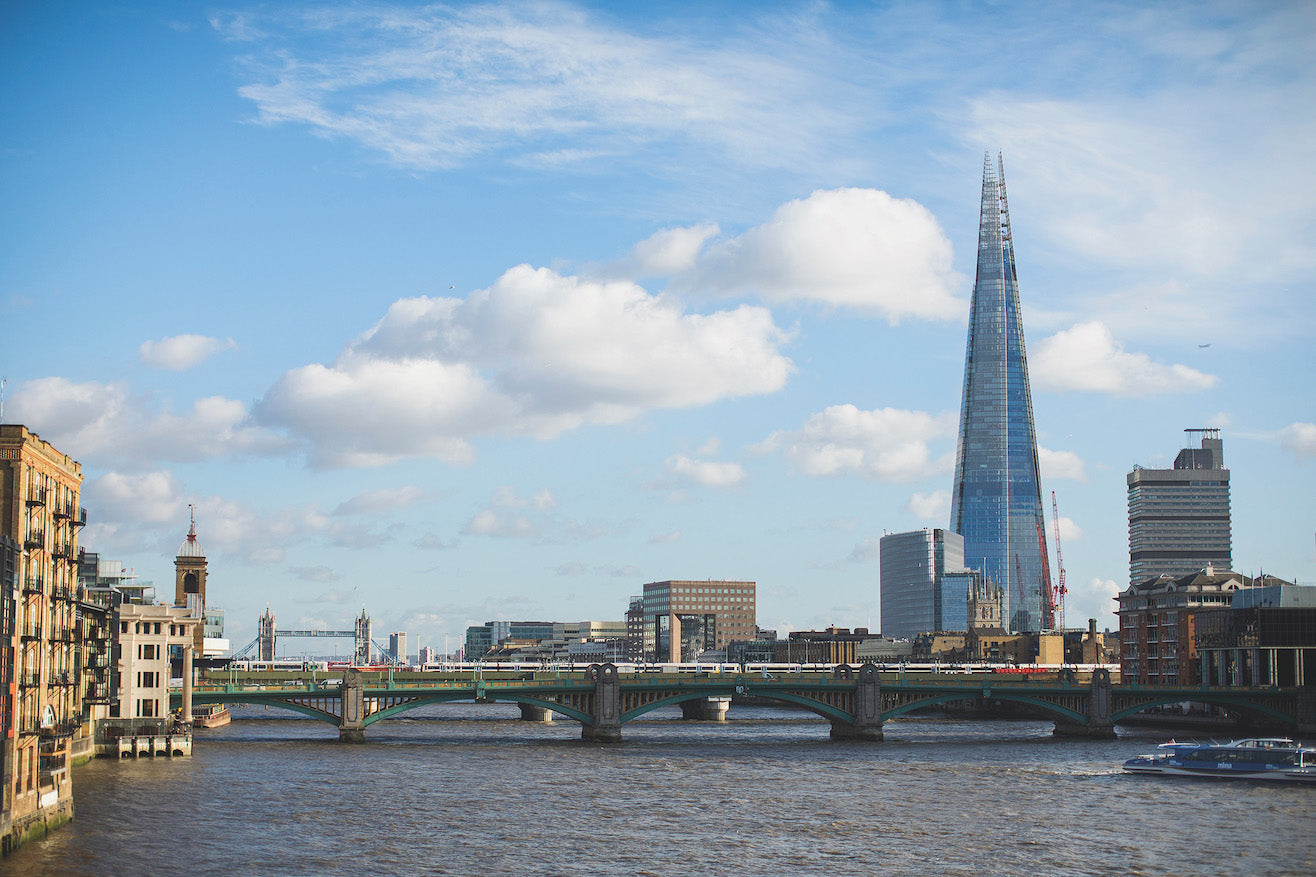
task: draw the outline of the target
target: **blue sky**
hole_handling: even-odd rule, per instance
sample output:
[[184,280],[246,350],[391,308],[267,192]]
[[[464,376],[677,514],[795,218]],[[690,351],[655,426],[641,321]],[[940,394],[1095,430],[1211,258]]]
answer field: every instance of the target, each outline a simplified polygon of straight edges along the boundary
[[1316,15],[1306,3],[1150,4],[772,3],[550,4],[12,3],[0,11],[0,310],[5,422],[21,422],[83,463],[89,522],[81,541],[172,593],[173,559],[193,506],[210,565],[209,602],[227,609],[230,639],[243,646],[267,605],[285,628],[344,628],[364,606],[380,631],[405,630],[425,645],[456,644],[467,625],[493,619],[619,619],[642,583],[676,577],[757,580],[760,625],[779,629],[879,625],[877,542],[882,533],[947,524],[984,150],[1004,154],[1046,497],[1059,499],[1070,625],[1115,626],[1111,597],[1128,582],[1125,475],[1134,465],[1169,466],[1189,427],[1221,427],[1233,484],[1234,567],[1316,584],[1316,351],[1312,279],[1316,258]]

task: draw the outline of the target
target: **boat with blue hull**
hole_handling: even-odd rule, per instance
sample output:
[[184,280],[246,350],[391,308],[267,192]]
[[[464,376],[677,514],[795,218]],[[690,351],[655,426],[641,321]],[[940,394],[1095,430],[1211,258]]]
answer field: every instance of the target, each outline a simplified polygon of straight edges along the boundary
[[1316,783],[1316,748],[1299,745],[1290,738],[1248,738],[1226,743],[1169,742],[1158,746],[1158,753],[1131,758],[1124,763],[1124,770],[1129,773],[1154,775],[1226,778]]

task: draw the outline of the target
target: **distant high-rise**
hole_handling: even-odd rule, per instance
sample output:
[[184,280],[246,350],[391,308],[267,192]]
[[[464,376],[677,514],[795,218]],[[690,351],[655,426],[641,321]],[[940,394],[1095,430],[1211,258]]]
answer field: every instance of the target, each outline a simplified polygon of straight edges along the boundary
[[967,585],[963,579],[948,579],[947,573],[963,570],[963,540],[960,535],[941,529],[927,528],[909,532],[884,535],[879,542],[881,630],[883,635],[894,638],[911,638],[921,633],[965,629]]
[[1187,429],[1190,445],[1196,436],[1199,447],[1186,447],[1179,452],[1171,469],[1145,469],[1137,466],[1127,475],[1129,525],[1130,585],[1136,585],[1164,574],[1176,578],[1211,567],[1225,572],[1232,567],[1229,471],[1223,464],[1223,445],[1217,428]]
[[1002,163],[994,171],[989,157],[984,162],[977,265],[970,316],[950,529],[964,536],[964,563],[1002,587],[1004,626],[1014,632],[1040,630],[1044,621],[1044,599],[1050,588],[1039,469],[1014,256]]

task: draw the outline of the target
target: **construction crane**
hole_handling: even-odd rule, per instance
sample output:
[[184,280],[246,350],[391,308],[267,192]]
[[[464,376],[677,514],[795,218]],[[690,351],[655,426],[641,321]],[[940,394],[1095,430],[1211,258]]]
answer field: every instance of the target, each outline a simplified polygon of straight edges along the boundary
[[1055,608],[1058,621],[1059,629],[1064,630],[1064,605],[1067,592],[1066,583],[1066,575],[1061,551],[1060,524],[1056,494],[1054,489],[1052,493],[1053,515],[1053,522],[1055,533],[1058,574],[1058,580],[1050,601]]

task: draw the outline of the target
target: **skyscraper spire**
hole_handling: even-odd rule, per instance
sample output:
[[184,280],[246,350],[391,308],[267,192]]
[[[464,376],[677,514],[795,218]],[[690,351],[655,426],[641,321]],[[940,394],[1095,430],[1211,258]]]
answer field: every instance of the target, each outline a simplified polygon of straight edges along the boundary
[[1003,617],[1011,631],[1037,631],[1044,622],[1044,602],[1049,589],[1040,477],[1013,247],[1001,157],[995,169],[985,153],[976,273],[968,332],[965,370],[950,529],[963,535],[965,564],[998,583],[1003,591]]

